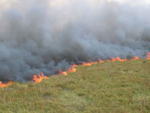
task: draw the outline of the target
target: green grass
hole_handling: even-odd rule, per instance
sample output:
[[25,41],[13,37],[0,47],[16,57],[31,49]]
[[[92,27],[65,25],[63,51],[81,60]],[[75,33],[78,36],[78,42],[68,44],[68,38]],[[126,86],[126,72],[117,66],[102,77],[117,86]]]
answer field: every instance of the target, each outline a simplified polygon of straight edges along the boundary
[[119,61],[113,62],[107,62],[100,64],[89,66],[91,67],[81,66],[77,67],[77,73],[68,73],[68,76],[58,75],[60,76],[51,76],[48,80],[44,80],[40,83],[37,84],[33,82],[25,83],[20,83],[16,82],[11,86],[6,88],[0,89],[0,113],[149,113],[150,111],[150,60],[136,60],[138,61],[117,62]]

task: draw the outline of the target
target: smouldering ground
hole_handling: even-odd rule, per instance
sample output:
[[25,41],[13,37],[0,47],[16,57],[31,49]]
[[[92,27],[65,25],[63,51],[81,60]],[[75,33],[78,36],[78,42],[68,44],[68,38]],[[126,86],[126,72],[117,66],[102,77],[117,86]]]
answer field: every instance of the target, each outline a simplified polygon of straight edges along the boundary
[[26,84],[17,82],[12,84],[12,86],[5,88],[0,89],[0,113],[79,113],[138,113],[142,113],[140,112],[149,113],[150,111],[150,60],[137,60],[133,61],[119,62],[120,61],[112,62],[99,63],[91,66],[81,66],[77,67],[77,73],[68,73],[68,76],[58,75],[60,76],[53,76],[46,80],[44,80],[40,83],[30,82]]

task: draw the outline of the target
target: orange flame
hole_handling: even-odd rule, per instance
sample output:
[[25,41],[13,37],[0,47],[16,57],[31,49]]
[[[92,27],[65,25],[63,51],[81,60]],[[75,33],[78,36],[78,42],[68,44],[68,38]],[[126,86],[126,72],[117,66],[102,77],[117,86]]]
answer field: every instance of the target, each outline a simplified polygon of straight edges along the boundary
[[97,64],[97,62],[93,62],[92,60],[89,60],[90,64]]
[[41,82],[43,79],[48,79],[48,77],[46,76],[44,76],[43,72],[40,76],[40,74],[38,74],[38,78],[35,74],[33,77],[33,81],[37,83]]
[[111,60],[112,62],[116,61],[116,60],[113,56]]
[[12,82],[11,81],[7,83],[2,83],[0,80],[0,88],[8,87],[8,86],[12,85]]
[[136,60],[140,59],[136,56],[132,59],[130,60]]
[[65,70],[64,72],[60,70],[59,69],[59,74],[64,75],[65,75],[66,77],[67,73]]
[[100,59],[97,60],[101,63],[104,63],[104,61]]
[[91,63],[87,63],[83,62],[82,65],[85,66],[91,66]]
[[73,63],[72,67],[78,67],[78,65],[74,64]]
[[150,52],[148,52],[147,56],[147,60],[150,60]]
[[111,59],[107,59],[104,61],[108,62],[112,60]]
[[73,67],[71,67],[71,69],[70,67],[68,71],[71,72],[76,72],[76,69]]
[[126,59],[121,59],[120,57],[116,57],[116,60],[113,56],[112,60],[113,62],[116,61],[120,61],[123,62],[128,60]]
[[126,59],[121,59],[120,57],[116,57],[117,62],[118,61],[119,61],[123,62],[128,60]]

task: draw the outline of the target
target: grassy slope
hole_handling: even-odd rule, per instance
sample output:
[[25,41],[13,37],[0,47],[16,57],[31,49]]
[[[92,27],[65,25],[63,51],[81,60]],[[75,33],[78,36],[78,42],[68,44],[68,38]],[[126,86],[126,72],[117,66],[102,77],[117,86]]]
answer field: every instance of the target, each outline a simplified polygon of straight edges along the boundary
[[71,73],[67,76],[60,75],[51,77],[47,80],[43,80],[41,83],[37,84],[31,82],[27,84],[23,83],[15,83],[11,86],[0,90],[0,113],[31,113],[44,113],[42,112],[51,113],[94,113],[138,113],[142,112],[146,113],[150,112],[150,61],[144,60],[137,60],[139,61],[115,62],[106,62],[102,64],[98,63],[97,65],[89,66],[91,67],[81,66],[77,67],[77,73]]

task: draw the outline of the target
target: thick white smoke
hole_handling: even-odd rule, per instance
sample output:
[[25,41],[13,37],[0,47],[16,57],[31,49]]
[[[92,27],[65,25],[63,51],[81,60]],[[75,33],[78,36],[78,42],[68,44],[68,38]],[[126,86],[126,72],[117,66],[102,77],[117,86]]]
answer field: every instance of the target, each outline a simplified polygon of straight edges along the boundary
[[0,3],[0,80],[6,81],[10,80],[25,81],[31,80],[33,75],[34,74],[43,72],[46,75],[50,75],[58,72],[59,68],[63,70],[68,68],[70,64],[75,63],[80,63],[89,59],[93,60],[97,60],[97,58],[105,59],[107,58],[120,56],[122,58],[135,56],[144,57],[146,53],[150,50],[150,7],[149,3],[145,2],[141,2],[133,0],[128,1],[96,0],[27,0],[1,0]]

